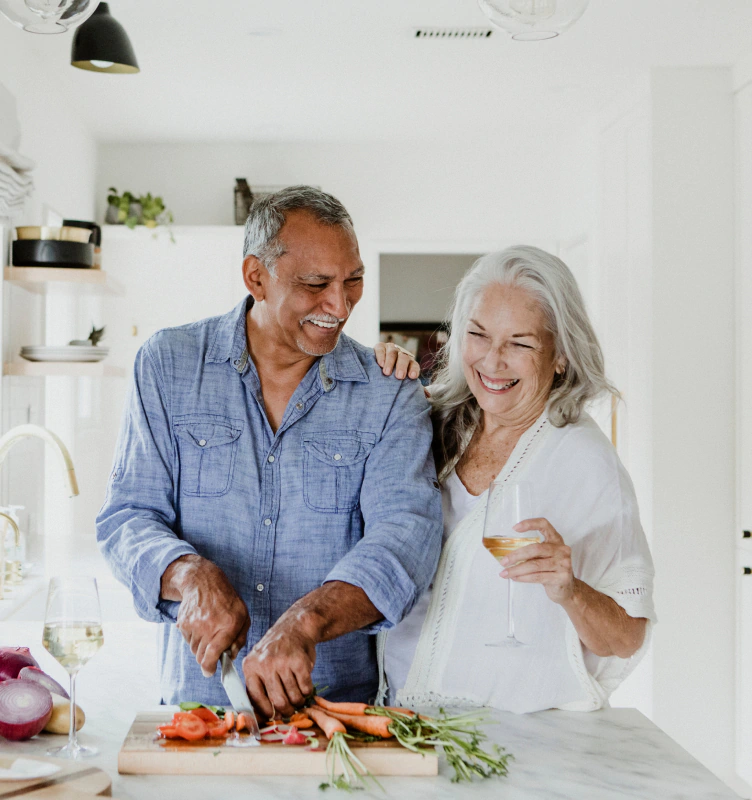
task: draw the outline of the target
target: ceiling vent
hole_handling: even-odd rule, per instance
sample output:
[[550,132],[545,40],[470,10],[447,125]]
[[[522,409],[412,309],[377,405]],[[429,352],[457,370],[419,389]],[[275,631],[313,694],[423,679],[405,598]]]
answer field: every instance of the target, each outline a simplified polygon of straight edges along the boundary
[[434,39],[486,39],[491,37],[493,33],[493,29],[481,28],[420,28],[415,30],[415,38]]

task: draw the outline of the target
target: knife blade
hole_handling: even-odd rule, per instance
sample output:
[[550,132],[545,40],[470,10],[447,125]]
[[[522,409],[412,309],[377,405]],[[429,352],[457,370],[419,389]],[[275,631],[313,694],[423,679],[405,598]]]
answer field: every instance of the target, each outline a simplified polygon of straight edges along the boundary
[[260,742],[260,732],[255,713],[245,687],[236,670],[229,652],[225,651],[221,657],[221,682],[235,711],[245,714],[249,721],[250,733],[257,743]]

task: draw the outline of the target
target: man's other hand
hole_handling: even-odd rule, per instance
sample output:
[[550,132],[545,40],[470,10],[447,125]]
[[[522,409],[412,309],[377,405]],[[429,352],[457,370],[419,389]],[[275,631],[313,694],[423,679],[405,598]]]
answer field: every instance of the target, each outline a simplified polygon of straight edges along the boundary
[[181,601],[176,624],[195,656],[205,678],[213,675],[222,652],[228,650],[234,659],[245,643],[250,624],[248,609],[220,568],[200,556],[186,555],[171,563],[163,575],[161,595],[164,599]]
[[289,716],[303,704],[304,700],[313,690],[311,675],[316,659],[315,640],[301,630],[293,616],[283,616],[254,647],[243,661],[243,669],[248,693],[254,705],[263,717],[271,719],[279,715]]

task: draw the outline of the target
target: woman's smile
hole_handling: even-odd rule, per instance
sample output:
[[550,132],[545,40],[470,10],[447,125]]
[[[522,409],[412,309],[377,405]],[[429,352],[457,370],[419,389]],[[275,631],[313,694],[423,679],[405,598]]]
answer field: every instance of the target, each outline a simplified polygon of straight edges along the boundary
[[516,387],[520,381],[518,378],[502,378],[492,379],[475,370],[478,376],[481,384],[485,390],[493,394],[504,394],[508,393]]

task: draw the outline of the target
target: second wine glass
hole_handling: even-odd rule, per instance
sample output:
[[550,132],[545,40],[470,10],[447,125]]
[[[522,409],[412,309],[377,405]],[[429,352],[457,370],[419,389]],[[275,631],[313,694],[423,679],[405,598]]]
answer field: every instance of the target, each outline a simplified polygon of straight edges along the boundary
[[96,653],[103,644],[102,621],[96,579],[89,577],[61,578],[57,577],[50,580],[43,634],[43,645],[48,651],[66,670],[70,677],[70,714],[69,737],[66,745],[48,750],[46,754],[64,758],[78,759],[98,754],[97,748],[82,746],[77,742],[75,704],[75,686],[77,673]]
[[[492,483],[489,489],[483,535],[483,545],[499,562],[505,557],[511,555],[521,548],[540,541],[539,536],[520,536],[514,529],[514,525],[525,519],[533,518],[533,485],[524,481],[512,484]],[[505,638],[498,642],[490,643],[486,646],[501,647],[519,647],[528,645],[516,638],[514,628],[513,601],[513,582],[510,577],[507,581],[507,633]]]

